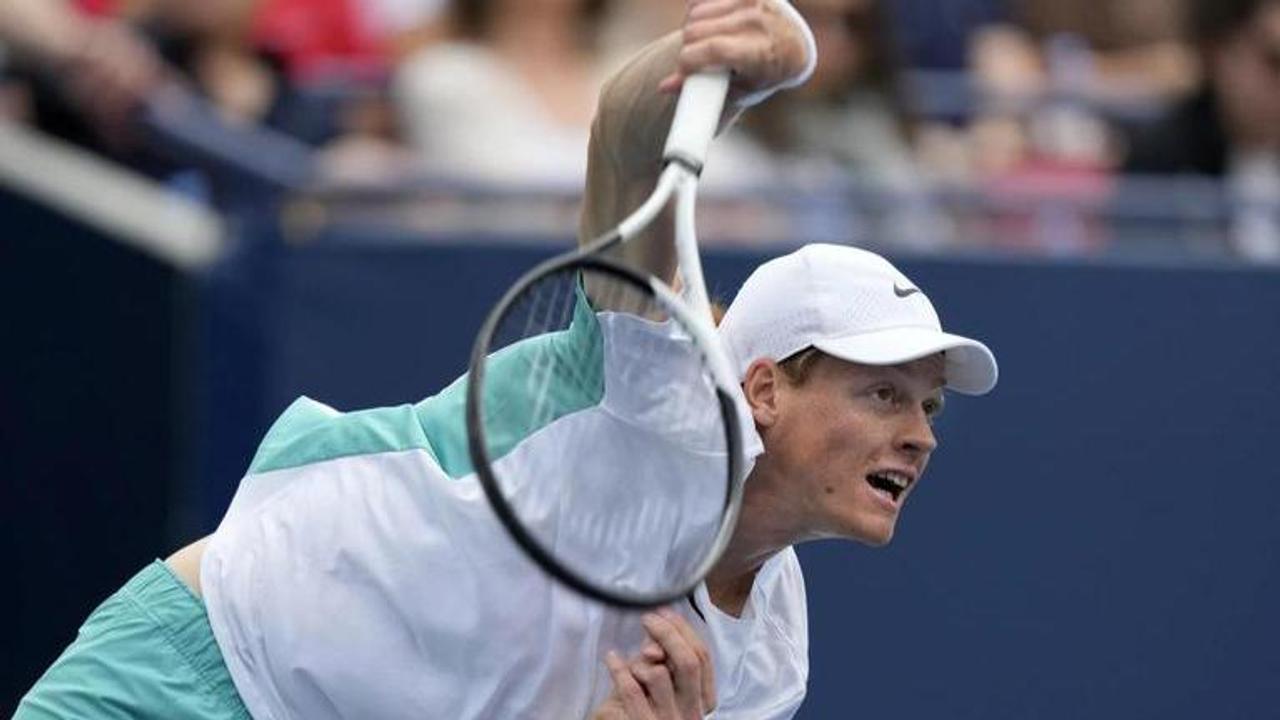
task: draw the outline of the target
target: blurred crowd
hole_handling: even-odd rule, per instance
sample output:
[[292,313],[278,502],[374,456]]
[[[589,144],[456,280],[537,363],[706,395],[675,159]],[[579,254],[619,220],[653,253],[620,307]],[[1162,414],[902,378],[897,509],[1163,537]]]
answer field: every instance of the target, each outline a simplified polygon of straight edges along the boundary
[[[813,80],[751,112],[715,146],[705,183],[713,194],[770,199],[792,209],[791,222],[776,231],[922,249],[1005,246],[1059,254],[1212,239],[1213,248],[1259,261],[1280,261],[1280,0],[794,0],[818,39],[818,65]],[[229,132],[231,146],[303,149],[310,177],[331,187],[381,186],[447,178],[469,187],[550,188],[572,193],[584,174],[586,140],[599,84],[646,40],[679,26],[684,0],[4,0],[0,5],[0,118],[27,123],[221,205],[235,196],[225,181],[165,139],[183,133],[165,124],[163,97],[188,96],[208,110],[208,125]],[[253,141],[236,145],[237,130],[254,131]],[[743,221],[742,200],[728,216]]]

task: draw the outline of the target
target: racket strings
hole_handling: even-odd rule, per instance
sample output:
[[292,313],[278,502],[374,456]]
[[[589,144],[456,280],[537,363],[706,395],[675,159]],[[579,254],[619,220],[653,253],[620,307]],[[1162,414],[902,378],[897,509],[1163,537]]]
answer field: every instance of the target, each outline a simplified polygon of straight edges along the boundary
[[[587,373],[588,363],[565,362],[554,343],[548,342],[534,348],[523,356],[527,358],[526,393],[534,402],[534,412],[530,414],[527,430],[538,427],[552,419],[553,411],[549,409],[551,390],[559,383],[577,389],[590,388],[599,378]],[[528,294],[527,308],[513,308],[513,314],[526,316],[523,327],[507,339],[507,344],[514,344],[533,338],[568,331],[578,302],[575,292],[563,276],[554,276],[534,286]]]
[[[729,477],[724,422],[705,354],[664,304],[647,288],[609,273],[572,267],[540,278],[509,304],[494,330],[481,394],[485,444],[501,494],[522,526],[562,564],[600,586],[616,591],[655,592],[689,581],[710,549],[720,524]],[[577,413],[608,403],[608,412]]]

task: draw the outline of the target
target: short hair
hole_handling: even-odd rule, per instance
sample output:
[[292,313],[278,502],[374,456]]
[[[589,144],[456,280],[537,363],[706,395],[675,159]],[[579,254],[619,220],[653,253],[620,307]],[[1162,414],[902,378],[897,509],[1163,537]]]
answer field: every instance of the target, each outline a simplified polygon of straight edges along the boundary
[[796,386],[803,385],[811,375],[813,368],[821,358],[827,356],[825,353],[813,346],[809,346],[789,356],[778,362],[779,368],[790,384]]
[[1279,0],[1192,0],[1188,9],[1188,17],[1192,39],[1202,48],[1222,42],[1254,20],[1262,9]]
[[[778,366],[788,381],[794,386],[803,385],[809,378],[814,368],[822,358],[833,357],[813,346],[808,346],[802,350],[792,354],[778,362]],[[945,357],[947,351],[939,351],[938,355]]]

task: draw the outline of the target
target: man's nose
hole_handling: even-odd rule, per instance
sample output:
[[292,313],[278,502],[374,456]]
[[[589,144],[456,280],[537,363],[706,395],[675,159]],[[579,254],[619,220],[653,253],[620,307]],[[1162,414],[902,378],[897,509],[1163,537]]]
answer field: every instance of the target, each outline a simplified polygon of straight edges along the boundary
[[909,414],[900,433],[898,441],[899,448],[915,456],[928,455],[936,449],[938,443],[928,416],[923,409],[919,409]]

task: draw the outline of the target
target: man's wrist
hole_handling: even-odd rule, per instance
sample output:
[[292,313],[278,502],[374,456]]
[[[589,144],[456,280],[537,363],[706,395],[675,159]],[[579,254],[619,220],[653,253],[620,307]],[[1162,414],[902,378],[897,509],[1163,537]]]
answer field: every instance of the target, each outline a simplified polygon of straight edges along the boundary
[[734,102],[738,108],[745,108],[758,104],[780,90],[796,87],[806,82],[813,73],[817,62],[817,54],[816,41],[812,31],[803,17],[787,0],[767,0],[777,8],[779,14],[787,19],[797,31],[803,44],[806,57],[806,63],[800,72],[790,78],[765,88],[734,98]]

